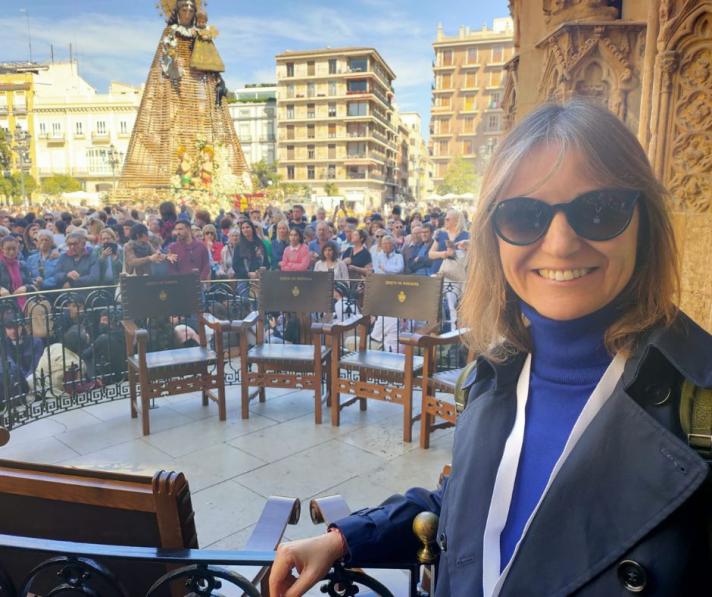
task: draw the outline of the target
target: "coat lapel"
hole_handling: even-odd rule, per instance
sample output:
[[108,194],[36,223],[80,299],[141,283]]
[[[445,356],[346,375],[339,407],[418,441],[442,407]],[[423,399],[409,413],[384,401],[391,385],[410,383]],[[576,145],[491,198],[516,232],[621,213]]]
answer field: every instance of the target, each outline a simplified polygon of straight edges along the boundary
[[697,455],[635,403],[620,385],[592,422],[561,469],[528,529],[502,588],[501,595],[539,594],[544,595],[563,595],[571,593],[614,562],[686,500],[703,482],[708,472],[707,466]]

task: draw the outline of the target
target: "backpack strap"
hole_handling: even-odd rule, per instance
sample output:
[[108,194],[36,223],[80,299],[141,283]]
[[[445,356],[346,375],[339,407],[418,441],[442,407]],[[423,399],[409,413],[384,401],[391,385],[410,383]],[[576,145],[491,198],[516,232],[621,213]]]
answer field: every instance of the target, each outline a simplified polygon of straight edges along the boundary
[[462,413],[467,405],[469,392],[464,386],[466,381],[477,365],[477,358],[464,367],[459,374],[455,383],[454,396],[457,413]]
[[680,420],[682,428],[687,437],[688,444],[704,459],[709,463],[712,463],[712,388],[701,388],[692,384],[689,380],[685,380],[682,384],[680,406]]

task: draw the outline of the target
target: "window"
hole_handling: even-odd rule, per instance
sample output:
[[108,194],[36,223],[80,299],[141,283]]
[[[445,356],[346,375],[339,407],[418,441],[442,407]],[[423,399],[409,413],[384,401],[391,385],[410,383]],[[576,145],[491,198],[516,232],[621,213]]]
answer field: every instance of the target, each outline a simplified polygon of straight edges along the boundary
[[60,137],[62,134],[62,130],[61,123],[57,122],[53,122],[52,125],[52,136],[55,137]]
[[368,93],[368,81],[364,79],[357,80],[349,80],[347,83],[347,94],[364,93]]
[[465,88],[470,89],[472,89],[476,87],[476,73],[474,72],[467,72],[465,75]]
[[39,125],[39,131],[42,136],[46,135],[46,123],[44,122],[40,122]]
[[108,150],[103,148],[94,148],[90,149],[87,149],[87,163],[89,171],[96,174],[111,175],[112,171],[110,163]]
[[328,137],[331,138],[336,138],[337,136],[337,128],[335,124],[330,124],[328,127]]
[[445,66],[452,66],[453,64],[453,51],[451,50],[444,50],[441,56],[442,56],[442,65]]
[[314,61],[311,61],[307,62],[307,76],[315,76],[315,63]]
[[492,62],[495,63],[499,63],[503,62],[503,48],[501,47],[493,47],[492,50]]
[[500,105],[501,98],[499,92],[495,92],[490,95],[489,109],[499,109]]
[[307,118],[310,119],[314,119],[315,117],[315,104],[307,104]]
[[328,86],[328,95],[333,97],[337,95],[337,82],[335,81],[329,81]]
[[488,118],[488,130],[491,131],[498,131],[499,129],[499,116],[495,114],[491,114]]
[[447,73],[440,76],[440,88],[443,89],[451,89],[452,87],[452,78],[451,74]]
[[335,118],[337,115],[337,107],[335,103],[329,103],[328,106],[328,117],[331,118]]
[[438,145],[439,151],[439,155],[444,156],[450,155],[449,154],[449,142],[447,141],[440,141]]
[[295,118],[295,112],[294,105],[287,105],[286,108],[286,118],[291,120]]
[[308,145],[307,148],[307,158],[311,160],[315,159],[315,145]]
[[290,83],[287,87],[287,98],[294,98],[295,96],[295,85]]
[[315,179],[315,166],[311,165],[310,164],[307,168],[307,177],[310,181]]
[[106,135],[106,122],[104,121],[97,121],[96,124],[96,133],[99,135]]
[[126,135],[127,133],[128,135],[128,123],[125,121],[120,121],[120,134]]
[[328,66],[328,70],[329,74],[337,74],[337,60],[335,59],[329,59]]
[[310,139],[314,139],[315,137],[315,126],[311,124],[307,126],[307,138]]
[[347,153],[349,157],[354,158],[359,158],[366,157],[367,148],[367,144],[364,142],[358,142],[356,143],[349,143],[347,149]]
[[295,158],[295,149],[293,145],[288,145],[286,149],[287,149],[287,159],[290,160],[294,160]]
[[351,72],[366,72],[368,69],[368,59],[364,57],[365,58],[351,58],[349,62],[349,68]]
[[451,106],[451,100],[450,96],[446,96],[440,95],[441,96],[437,96],[436,104],[438,107],[445,108],[450,108]]
[[471,141],[464,141],[463,144],[463,155],[470,155],[474,154],[474,149],[473,142]]
[[468,116],[463,119],[463,132],[468,133],[473,133],[475,129],[475,118],[472,116]]
[[287,166],[287,177],[290,181],[295,179],[295,167],[293,166]]
[[327,178],[330,179],[335,179],[336,177],[336,165],[332,164],[329,164],[327,168]]
[[336,157],[336,145],[334,144],[329,144],[328,147],[328,158],[331,159],[335,159]]
[[287,139],[292,141],[295,137],[295,130],[293,125],[288,125],[287,128]]
[[441,119],[437,121],[437,132],[440,134],[449,134],[450,132],[450,121],[446,119]]
[[354,116],[364,116],[368,115],[368,102],[349,102],[347,106],[347,116],[351,117]]
[[478,55],[477,48],[468,48],[467,53],[467,64],[477,64],[478,59]]
[[466,111],[474,111],[475,109],[475,96],[473,95],[467,95],[469,96],[465,96],[463,103],[463,110]]
[[316,93],[316,87],[315,83],[311,82],[313,83],[308,83],[307,88],[307,97],[315,97]]
[[295,75],[294,63],[287,63],[286,66],[286,76],[289,77],[294,77]]
[[501,82],[501,72],[499,71],[494,71],[490,73],[490,86],[493,87],[499,87]]

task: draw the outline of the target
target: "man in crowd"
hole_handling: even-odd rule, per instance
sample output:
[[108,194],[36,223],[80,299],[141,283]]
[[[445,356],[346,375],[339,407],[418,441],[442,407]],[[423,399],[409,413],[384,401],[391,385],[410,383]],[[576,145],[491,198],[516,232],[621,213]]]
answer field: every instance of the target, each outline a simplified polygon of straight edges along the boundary
[[306,221],[304,217],[304,209],[302,205],[297,204],[292,207],[292,214],[291,218],[289,222],[290,228],[299,228],[303,233],[306,226]]
[[49,287],[60,288],[74,288],[89,287],[98,285],[100,280],[100,266],[97,257],[86,246],[86,235],[75,230],[66,237],[66,252],[59,257],[53,280],[45,280],[45,284]]
[[312,261],[314,262],[320,258],[323,247],[331,240],[331,231],[329,225],[326,221],[322,220],[323,221],[317,221],[316,226],[316,237],[307,245],[312,256]]
[[393,239],[390,235],[385,235],[381,241],[381,250],[377,252],[373,259],[374,273],[381,274],[402,274],[404,270],[403,256],[395,251]]
[[183,220],[178,220],[175,225],[174,230],[176,241],[172,243],[168,246],[168,260],[170,263],[169,271],[172,273],[185,274],[195,271],[199,272],[201,280],[210,280],[211,276],[210,259],[207,249],[203,243],[193,238],[190,223]]
[[[417,275],[429,276],[436,273],[433,262],[428,256],[428,254],[433,244],[433,227],[429,224],[423,224],[420,228],[420,240],[415,246],[407,263],[407,267],[410,272]],[[414,227],[413,237],[415,238],[416,234]]]

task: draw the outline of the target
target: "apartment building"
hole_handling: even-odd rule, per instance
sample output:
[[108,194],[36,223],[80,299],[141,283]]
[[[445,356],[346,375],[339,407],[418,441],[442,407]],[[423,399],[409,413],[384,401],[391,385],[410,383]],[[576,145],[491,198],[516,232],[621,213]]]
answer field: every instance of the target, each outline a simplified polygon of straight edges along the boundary
[[284,181],[308,186],[313,195],[323,195],[325,185],[333,183],[344,197],[358,208],[378,208],[386,201],[394,201],[398,198],[397,178],[399,143],[398,126],[394,114],[392,85],[395,75],[380,54],[374,48],[342,48],[296,52],[290,51],[279,54],[276,58],[278,95],[277,104],[278,137],[277,142],[279,170]]
[[456,156],[460,156],[471,162],[476,171],[481,173],[503,132],[503,115],[500,105],[503,93],[504,64],[514,56],[513,27],[511,17],[494,19],[493,27],[475,31],[461,27],[457,35],[446,36],[442,27],[438,27],[437,38],[433,45],[435,56],[433,64],[434,79],[432,99],[430,131],[430,145],[434,169],[434,185],[442,183],[451,160]]
[[408,128],[408,183],[409,195],[416,202],[424,201],[432,191],[431,170],[432,164],[427,144],[422,134],[422,119],[420,114],[416,112],[401,112],[400,116],[401,122]]
[[262,83],[258,84],[249,84],[244,87],[234,91],[234,98],[229,105],[229,109],[246,161],[250,166],[261,161],[271,164],[276,160],[276,136],[277,88],[274,83],[270,84]]

